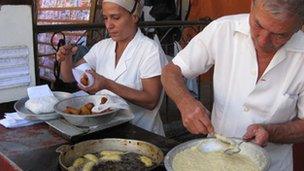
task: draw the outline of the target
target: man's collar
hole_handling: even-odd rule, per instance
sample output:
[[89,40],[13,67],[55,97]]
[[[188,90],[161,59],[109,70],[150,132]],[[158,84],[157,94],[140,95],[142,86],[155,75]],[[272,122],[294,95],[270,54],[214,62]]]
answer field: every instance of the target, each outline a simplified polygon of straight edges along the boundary
[[240,20],[236,21],[236,23],[234,29],[235,32],[239,32],[248,36],[250,36],[250,32],[249,19],[249,15],[246,17],[244,17]]
[[285,48],[290,51],[301,52],[303,52],[304,54],[304,35],[303,31],[299,30],[301,31],[299,31],[292,36],[289,41],[285,44]]

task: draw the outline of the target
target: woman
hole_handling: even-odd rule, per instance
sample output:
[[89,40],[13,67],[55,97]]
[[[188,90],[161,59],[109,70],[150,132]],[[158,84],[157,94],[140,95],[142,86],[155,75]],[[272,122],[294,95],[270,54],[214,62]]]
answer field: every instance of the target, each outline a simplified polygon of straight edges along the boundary
[[[87,63],[97,72],[89,71],[93,76],[95,80],[93,86],[81,89],[91,93],[95,93],[101,90],[107,90],[114,93],[128,101],[131,110],[135,116],[132,123],[142,128],[160,135],[164,135],[162,123],[158,112],[163,95],[162,86],[160,80],[161,68],[167,63],[163,52],[159,46],[152,40],[142,34],[137,25],[141,14],[142,5],[139,1],[121,0],[103,0],[102,9],[105,25],[108,32],[111,38],[103,40],[95,44],[87,54],[77,64]],[[71,44],[61,48],[57,54],[57,60],[61,62],[61,73],[62,79],[66,82],[72,82],[74,79],[71,70],[73,66],[71,56],[77,49],[71,48]]]

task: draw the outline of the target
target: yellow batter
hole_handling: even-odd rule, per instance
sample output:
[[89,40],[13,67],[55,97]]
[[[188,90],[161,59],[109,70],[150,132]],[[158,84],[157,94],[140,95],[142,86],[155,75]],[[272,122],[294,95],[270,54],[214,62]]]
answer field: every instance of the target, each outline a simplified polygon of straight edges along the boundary
[[238,171],[236,170],[245,171],[260,171],[248,157],[240,154],[227,155],[220,151],[216,152],[203,153],[197,148],[189,148],[179,153],[174,157],[173,162],[173,170],[176,171],[211,171]]

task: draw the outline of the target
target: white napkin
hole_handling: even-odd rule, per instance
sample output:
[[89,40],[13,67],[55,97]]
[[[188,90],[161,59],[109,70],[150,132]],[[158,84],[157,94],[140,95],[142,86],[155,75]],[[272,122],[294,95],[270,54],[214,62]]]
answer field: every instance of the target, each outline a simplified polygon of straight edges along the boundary
[[44,97],[32,98],[31,98],[25,102],[25,107],[34,113],[37,114],[49,113],[54,112],[54,108],[55,104],[59,102],[57,98],[53,96],[42,96]]
[[11,113],[5,113],[4,117],[6,118],[0,120],[0,124],[7,128],[14,128],[26,126],[32,125],[34,124],[44,122],[42,121],[36,120],[34,121],[21,118],[17,113],[18,112],[15,112]]
[[82,90],[78,91],[73,93],[73,97],[77,97],[90,95],[88,93]]
[[[89,70],[91,70],[91,68],[88,63],[84,63],[80,65],[75,68],[72,69],[72,72],[74,77],[77,82],[78,83],[84,87],[89,87],[93,85],[94,81],[94,79],[92,75],[84,71]],[[84,73],[85,74],[88,76],[89,84],[86,86],[83,85],[80,81]]]
[[29,98],[30,99],[25,102],[25,107],[31,111],[36,114],[47,113],[54,112],[54,106],[58,101],[58,100],[54,95],[48,85],[43,85],[39,86],[29,87],[27,90]]
[[109,108],[112,109],[129,109],[129,105],[128,104],[124,99],[110,91],[106,90],[102,90],[95,94],[105,95],[104,96],[108,99],[107,102],[104,104],[100,104],[100,100],[94,103],[94,107],[92,108],[92,112],[97,113],[99,113]]
[[41,86],[36,86],[27,88],[27,92],[30,99],[34,98],[38,98],[48,96],[54,96],[51,90],[48,86],[49,85],[39,85]]

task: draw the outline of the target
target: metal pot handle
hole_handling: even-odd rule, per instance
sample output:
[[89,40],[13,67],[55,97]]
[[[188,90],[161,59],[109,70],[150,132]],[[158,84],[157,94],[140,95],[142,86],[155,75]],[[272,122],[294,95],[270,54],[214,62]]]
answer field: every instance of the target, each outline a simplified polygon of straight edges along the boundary
[[59,147],[55,150],[58,154],[59,153],[62,154],[67,152],[72,149],[72,145],[63,145]]

